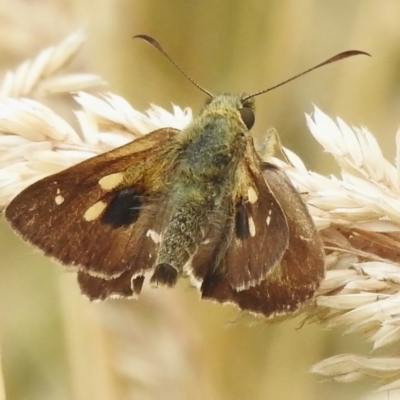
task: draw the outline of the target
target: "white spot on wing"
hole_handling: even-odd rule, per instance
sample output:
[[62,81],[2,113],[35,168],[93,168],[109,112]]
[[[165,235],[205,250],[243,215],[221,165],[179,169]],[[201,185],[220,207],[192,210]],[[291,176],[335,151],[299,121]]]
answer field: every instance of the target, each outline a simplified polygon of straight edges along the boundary
[[99,184],[101,188],[108,191],[109,190],[115,189],[117,187],[122,183],[124,178],[124,174],[120,172],[116,173],[105,176],[99,180]]
[[271,221],[272,211],[272,210],[271,208],[268,213],[268,215],[266,219],[266,223],[268,227]]
[[189,259],[185,264],[182,269],[185,276],[189,277],[190,282],[192,286],[197,287],[195,288],[200,289],[203,279],[200,278],[195,276],[193,272],[192,263],[193,257],[195,256],[196,252],[194,252],[190,257]]
[[250,203],[253,204],[258,200],[258,196],[255,190],[252,186],[249,186],[248,191],[248,198]]
[[159,234],[153,230],[151,230],[151,229],[147,231],[146,236],[151,238],[153,241],[153,242],[157,244],[160,243],[162,238],[160,234]]
[[249,216],[248,220],[249,226],[249,231],[251,236],[254,237],[256,233],[256,229],[254,221],[252,217],[253,216]]
[[84,215],[84,219],[87,221],[92,221],[97,219],[102,213],[108,204],[102,201],[99,201],[87,209]]
[[64,201],[65,200],[63,196],[59,195],[57,195],[54,200],[55,200],[55,202],[57,205],[61,205]]

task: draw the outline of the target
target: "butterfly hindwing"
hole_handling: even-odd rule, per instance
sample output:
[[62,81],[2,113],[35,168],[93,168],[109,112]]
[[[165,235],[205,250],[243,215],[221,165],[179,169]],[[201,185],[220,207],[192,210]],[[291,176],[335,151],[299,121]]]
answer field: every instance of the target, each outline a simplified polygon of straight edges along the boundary
[[[161,208],[157,206],[165,195],[165,182],[168,178],[174,165],[174,137],[179,131],[172,129],[160,129],[117,149],[93,158],[35,183],[19,194],[6,209],[6,217],[17,232],[26,240],[63,264],[77,267],[80,272],[79,281],[84,292],[92,298],[105,298],[108,293],[130,291],[126,286],[131,280],[135,292],[140,291],[141,284],[140,279],[132,281],[153,266],[156,257],[157,243],[155,239],[160,232],[163,221]],[[154,162],[164,158],[165,162]]]
[[[305,302],[312,297],[324,275],[324,256],[323,245],[310,216],[300,196],[287,177],[284,172],[271,164],[263,164],[265,179],[274,196],[284,210],[289,230],[289,245],[281,260],[259,284],[242,291],[238,291],[230,283],[225,274],[214,274],[207,277],[202,284],[202,297],[222,302],[229,302],[238,305],[241,309],[270,317],[276,315],[294,312]],[[274,241],[267,241],[264,246],[274,246]]]
[[78,283],[83,294],[84,294],[91,300],[104,300],[110,298],[116,298],[120,297],[127,298],[135,298],[140,294],[144,280],[144,276],[141,275],[134,277],[131,270],[126,270],[118,277],[111,279],[104,279],[96,277],[82,271],[78,271]]

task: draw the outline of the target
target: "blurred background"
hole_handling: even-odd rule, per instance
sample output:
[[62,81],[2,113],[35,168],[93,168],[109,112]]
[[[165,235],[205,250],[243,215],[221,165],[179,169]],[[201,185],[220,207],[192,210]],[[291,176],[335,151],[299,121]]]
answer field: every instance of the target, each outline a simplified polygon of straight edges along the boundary
[[[254,92],[278,83],[344,50],[357,49],[372,53],[372,58],[358,56],[323,68],[257,99],[257,116],[254,134],[261,136],[271,126],[277,130],[284,145],[299,154],[309,168],[325,174],[338,173],[335,165],[308,133],[303,113],[312,113],[314,103],[332,117],[339,116],[351,125],[368,127],[377,138],[386,157],[393,163],[395,155],[395,134],[400,121],[400,23],[400,2],[329,0],[252,0],[237,2],[230,0],[155,1],[149,0],[0,0],[0,75],[50,45],[55,45],[75,30],[84,28],[88,41],[70,69],[97,73],[110,83],[107,90],[125,97],[136,109],[145,110],[152,102],[171,110],[171,103],[199,111],[205,96],[177,72],[162,55],[143,42],[130,39],[136,34],[145,33],[157,38],[175,61],[198,82],[212,92]],[[389,398],[386,394],[371,394],[376,382],[365,380],[350,384],[326,382],[308,372],[313,364],[327,357],[342,353],[367,354],[372,348],[358,337],[338,331],[326,331],[323,326],[313,324],[300,327],[301,318],[270,325],[243,318],[235,308],[199,301],[199,295],[184,282],[172,291],[146,289],[138,301],[114,301],[92,304],[80,296],[74,276],[25,245],[14,236],[4,221],[0,218],[0,324],[2,365],[8,399],[97,400],[132,399],[187,399],[222,400],[247,399],[367,400]]]

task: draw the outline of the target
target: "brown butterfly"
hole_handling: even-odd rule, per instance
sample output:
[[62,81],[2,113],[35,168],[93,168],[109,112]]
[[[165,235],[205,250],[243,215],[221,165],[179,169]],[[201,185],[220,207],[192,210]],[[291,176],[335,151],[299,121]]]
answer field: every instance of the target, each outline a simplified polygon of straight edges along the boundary
[[[181,276],[189,276],[204,298],[233,303],[242,309],[268,317],[293,312],[314,295],[324,275],[324,254],[322,241],[300,196],[283,171],[271,163],[263,161],[256,151],[249,131],[254,123],[254,97],[271,89],[251,95],[224,94],[216,96],[195,84],[211,98],[198,117],[182,131],[170,128],[160,129],[117,149],[95,157],[35,183],[18,195],[6,209],[6,217],[15,231],[26,240],[63,264],[76,267],[81,291],[92,300],[116,297],[135,297],[140,293],[145,275],[149,274],[152,285],[174,286]],[[364,53],[359,51],[350,51],[331,58],[313,69],[343,58]],[[161,51],[182,72],[154,39],[144,35],[138,35]]]

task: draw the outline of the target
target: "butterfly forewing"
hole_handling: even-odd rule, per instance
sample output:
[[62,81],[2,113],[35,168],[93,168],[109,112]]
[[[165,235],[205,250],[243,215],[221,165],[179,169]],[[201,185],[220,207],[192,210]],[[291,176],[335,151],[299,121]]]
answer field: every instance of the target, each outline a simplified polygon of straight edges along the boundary
[[282,258],[289,244],[289,231],[284,212],[262,176],[260,171],[256,169],[256,165],[246,164],[247,186],[247,192],[245,197],[241,196],[235,199],[235,227],[234,234],[225,254],[226,275],[230,286],[236,290],[244,290],[259,283],[266,277]]
[[[85,292],[89,292],[88,286],[90,279],[86,274],[90,274],[98,279],[114,279],[111,283],[118,286],[118,292],[123,292],[128,288],[120,289],[121,284],[151,268],[154,264],[157,247],[156,237],[160,234],[163,222],[163,210],[159,205],[164,200],[166,183],[160,177],[168,179],[174,166],[174,156],[173,139],[179,131],[172,129],[161,129],[115,150],[93,158],[59,173],[44,179],[30,186],[15,198],[6,210],[6,216],[12,226],[23,238],[63,264],[78,267],[81,272],[80,283]],[[106,297],[106,291],[101,289],[106,283],[102,282],[90,297]],[[159,162],[163,154],[162,148],[169,154],[165,158],[165,162]],[[159,170],[155,171],[153,167],[156,159]]]

